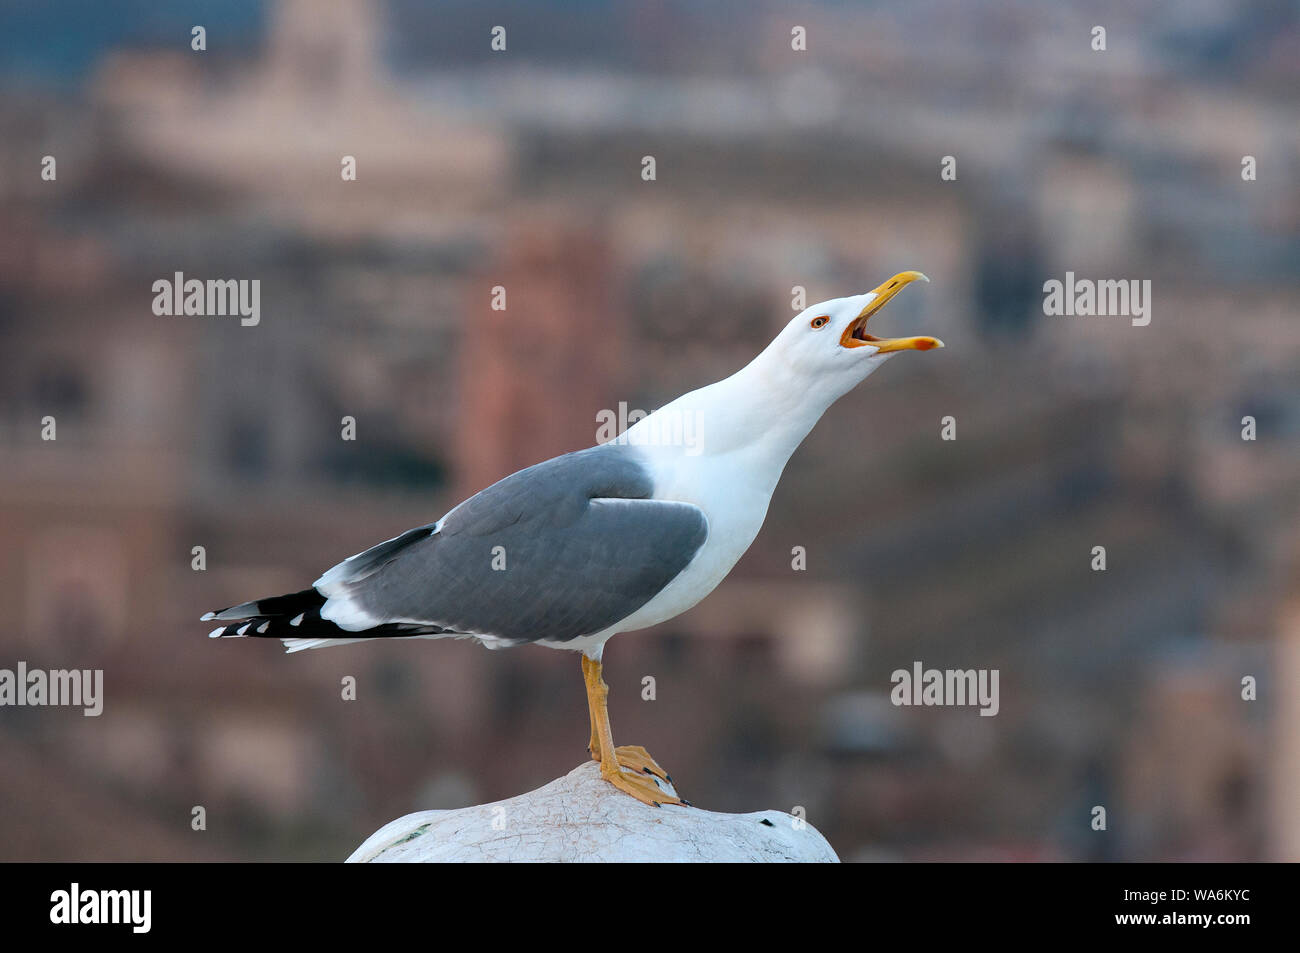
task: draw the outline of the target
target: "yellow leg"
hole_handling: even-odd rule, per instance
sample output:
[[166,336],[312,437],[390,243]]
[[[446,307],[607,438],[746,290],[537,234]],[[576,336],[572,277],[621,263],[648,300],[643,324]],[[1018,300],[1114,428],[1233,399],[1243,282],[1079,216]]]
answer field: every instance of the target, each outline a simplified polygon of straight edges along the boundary
[[599,762],[602,777],[620,790],[647,804],[658,806],[662,804],[687,804],[684,800],[667,793],[650,776],[655,775],[668,780],[667,774],[641,746],[614,747],[607,709],[608,686],[603,681],[601,663],[582,655],[582,664],[587,693],[592,733],[590,747],[593,758]]

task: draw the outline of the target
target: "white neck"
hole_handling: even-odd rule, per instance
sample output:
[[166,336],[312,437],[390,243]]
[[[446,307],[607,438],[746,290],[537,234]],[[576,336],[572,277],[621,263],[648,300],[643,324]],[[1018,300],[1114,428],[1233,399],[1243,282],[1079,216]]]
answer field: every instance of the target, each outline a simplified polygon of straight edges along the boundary
[[685,455],[709,457],[734,456],[736,465],[745,467],[758,481],[774,488],[790,457],[831,404],[861,380],[813,383],[793,370],[780,354],[770,347],[732,376],[681,396],[627,430],[629,442],[643,441],[664,446],[663,433],[694,433],[696,446],[685,448]]

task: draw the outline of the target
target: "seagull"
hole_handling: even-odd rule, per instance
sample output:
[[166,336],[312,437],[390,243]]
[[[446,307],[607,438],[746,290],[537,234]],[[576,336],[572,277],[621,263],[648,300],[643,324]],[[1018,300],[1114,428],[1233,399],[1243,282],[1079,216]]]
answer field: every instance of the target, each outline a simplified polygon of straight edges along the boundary
[[718,585],[754,541],[788,460],[828,407],[897,353],[943,347],[936,337],[879,338],[866,331],[867,321],[905,286],[928,277],[906,270],[869,292],[816,304],[795,316],[757,357],[730,377],[685,394],[635,423],[613,440],[523,469],[468,498],[435,522],[412,529],[342,561],[300,592],[243,603],[201,617],[222,622],[209,636],[279,638],[289,652],[380,638],[473,638],[492,650],[528,643],[580,652],[590,718],[589,750],[605,781],[647,805],[686,804],[671,787],[671,778],[642,746],[614,746],[602,670],[603,645],[614,635],[659,624],[692,608]]

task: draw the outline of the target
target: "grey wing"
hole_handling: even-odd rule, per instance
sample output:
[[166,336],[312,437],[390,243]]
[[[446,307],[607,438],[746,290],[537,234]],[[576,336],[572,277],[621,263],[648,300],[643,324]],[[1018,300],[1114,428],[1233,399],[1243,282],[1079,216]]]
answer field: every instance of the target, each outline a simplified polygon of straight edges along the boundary
[[351,631],[399,621],[434,626],[448,633],[476,634],[514,642],[538,641],[563,642],[606,629],[646,604],[689,564],[708,535],[706,514],[693,504],[652,499],[653,483],[628,446],[608,445],[566,455],[517,473],[474,496],[433,526],[413,530],[341,564],[317,581],[316,588],[328,598],[320,615]]

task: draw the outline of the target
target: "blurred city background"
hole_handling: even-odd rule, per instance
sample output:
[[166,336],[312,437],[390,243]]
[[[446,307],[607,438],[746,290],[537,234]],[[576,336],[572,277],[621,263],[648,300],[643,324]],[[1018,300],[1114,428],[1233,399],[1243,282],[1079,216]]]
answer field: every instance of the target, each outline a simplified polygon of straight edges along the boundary
[[[791,316],[794,285],[812,302],[866,290],[904,268],[929,274],[882,312],[876,333],[940,335],[946,351],[895,360],[831,410],[789,465],[760,537],[729,579],[697,609],[656,629],[616,637],[605,656],[616,739],[648,746],[696,805],[721,812],[800,807],[846,860],[1300,860],[1300,12],[1287,0],[1105,3],[819,2],[286,0],[0,3],[0,667],[103,668],[105,710],[0,708],[0,859],[338,860],[399,814],[499,800],[551,781],[583,760],[589,730],[577,656],[531,647],[491,653],[469,642],[383,642],[286,656],[276,641],[209,642],[202,611],[302,587],[339,559],[418,524],[515,469],[594,442],[601,409],[652,408],[745,364]],[[893,707],[889,674],[918,660],[928,667],[1000,669],[1001,709]],[[1042,282],[1065,274],[1152,281],[1153,319],[1044,317]],[[153,315],[153,281],[185,276],[261,280],[261,322]],[[1091,830],[1093,805],[1108,808],[1108,831]],[[342,416],[356,417],[358,440],[340,440]],[[207,28],[205,53],[189,48],[194,24]],[[494,25],[507,27],[507,51],[490,50]],[[1091,50],[1093,25],[1106,26],[1107,51]],[[342,156],[356,156],[357,181],[342,181]],[[357,677],[357,701],[341,700],[343,676]],[[1242,700],[1242,677],[1258,679],[1258,701]],[[791,50],[793,26],[807,29],[807,52]],[[508,311],[490,309],[496,285],[508,289]],[[57,418],[57,441],[40,439],[45,415]],[[657,700],[641,700],[643,676],[657,678]],[[193,806],[207,809],[207,830],[191,830]]]

